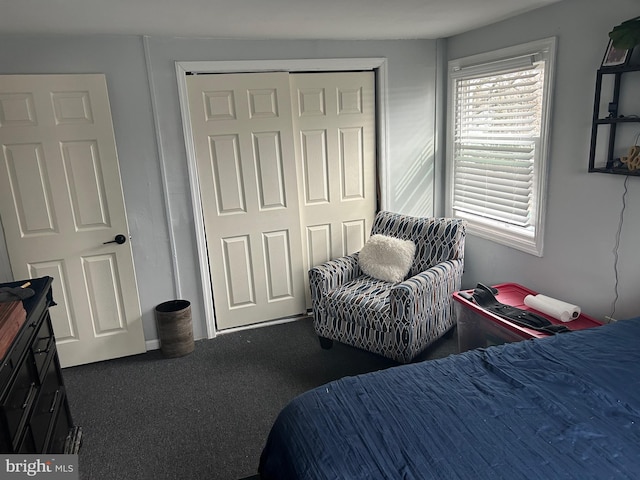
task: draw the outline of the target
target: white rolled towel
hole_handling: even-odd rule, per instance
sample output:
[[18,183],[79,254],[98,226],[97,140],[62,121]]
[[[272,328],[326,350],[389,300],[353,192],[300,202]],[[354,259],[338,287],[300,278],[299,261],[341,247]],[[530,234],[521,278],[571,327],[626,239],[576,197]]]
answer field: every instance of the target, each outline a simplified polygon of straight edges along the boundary
[[537,295],[527,295],[524,300],[525,305],[548,315],[563,322],[568,322],[574,320],[580,315],[581,311],[579,306],[570,304],[554,298],[539,294]]

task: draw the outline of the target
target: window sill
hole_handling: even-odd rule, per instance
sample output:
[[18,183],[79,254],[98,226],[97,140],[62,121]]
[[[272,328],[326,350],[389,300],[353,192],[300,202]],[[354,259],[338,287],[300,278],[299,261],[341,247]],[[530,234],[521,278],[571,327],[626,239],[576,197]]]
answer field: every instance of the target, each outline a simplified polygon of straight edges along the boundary
[[472,235],[524,252],[539,257],[543,257],[543,246],[541,241],[532,236],[519,234],[515,232],[511,232],[506,229],[502,229],[498,230],[494,227],[490,227],[466,218],[468,225],[467,232]]

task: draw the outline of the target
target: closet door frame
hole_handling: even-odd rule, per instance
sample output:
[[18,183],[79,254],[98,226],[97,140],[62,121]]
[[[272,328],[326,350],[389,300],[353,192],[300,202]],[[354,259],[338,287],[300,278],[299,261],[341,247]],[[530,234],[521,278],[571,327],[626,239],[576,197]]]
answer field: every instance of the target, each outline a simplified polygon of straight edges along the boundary
[[[375,71],[377,158],[378,180],[380,184],[380,207],[384,210],[389,205],[388,172],[388,146],[387,135],[388,127],[387,59],[383,57],[364,58],[312,59],[240,61],[177,61],[175,65],[186,152],[198,258],[205,311],[205,320],[208,338],[214,338],[217,333],[208,260],[203,214],[200,199],[200,189],[197,168],[195,150],[192,140],[192,127],[190,122],[186,78],[187,74],[226,73],[253,73],[278,71],[291,73],[306,72]],[[284,322],[288,319],[282,319],[260,324],[260,326]],[[255,325],[235,329],[255,328]]]

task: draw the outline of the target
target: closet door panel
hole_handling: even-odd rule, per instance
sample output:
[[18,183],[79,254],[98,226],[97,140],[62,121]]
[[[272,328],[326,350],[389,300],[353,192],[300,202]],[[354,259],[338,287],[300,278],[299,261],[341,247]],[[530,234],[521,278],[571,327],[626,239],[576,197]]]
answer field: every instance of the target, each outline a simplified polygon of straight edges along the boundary
[[[344,72],[291,74],[291,92],[294,116],[293,121],[296,156],[298,160],[299,191],[302,225],[305,237],[304,256],[305,270],[329,259],[356,252],[361,249],[368,236],[377,207],[376,184],[375,80],[374,72]],[[307,287],[307,306],[310,301]]]
[[212,281],[217,329],[221,330],[300,314],[305,311],[304,275],[297,181],[292,132],[289,75],[285,73],[197,75],[187,77],[188,99],[204,220],[210,273]]

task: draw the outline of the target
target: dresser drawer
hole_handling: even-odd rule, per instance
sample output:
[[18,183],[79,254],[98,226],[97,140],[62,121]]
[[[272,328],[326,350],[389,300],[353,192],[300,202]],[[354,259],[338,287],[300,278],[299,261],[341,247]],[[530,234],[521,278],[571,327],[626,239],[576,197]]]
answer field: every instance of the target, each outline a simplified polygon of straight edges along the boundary
[[55,362],[50,361],[45,372],[44,379],[40,389],[36,404],[30,419],[30,427],[34,437],[37,452],[44,452],[49,442],[53,426],[53,421],[57,415],[65,394],[62,382],[55,367]]
[[39,389],[39,385],[34,376],[30,362],[26,361],[19,366],[15,377],[0,407],[7,428],[7,432],[12,441],[12,449],[17,449],[21,437],[20,433],[26,423]]
[[66,399],[62,398],[52,428],[52,432],[47,451],[51,453],[77,453],[77,451],[66,451],[68,437],[73,428],[72,420]]
[[32,353],[34,362],[38,376],[39,381],[42,383],[47,372],[46,373],[45,367],[53,354],[55,349],[55,339],[50,324],[49,313],[46,311],[44,320],[42,323],[30,348]]
[[18,453],[32,453],[36,451],[35,442],[33,434],[28,424],[25,429],[24,435],[16,451]]

